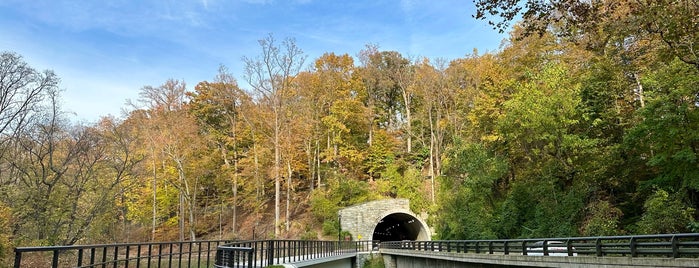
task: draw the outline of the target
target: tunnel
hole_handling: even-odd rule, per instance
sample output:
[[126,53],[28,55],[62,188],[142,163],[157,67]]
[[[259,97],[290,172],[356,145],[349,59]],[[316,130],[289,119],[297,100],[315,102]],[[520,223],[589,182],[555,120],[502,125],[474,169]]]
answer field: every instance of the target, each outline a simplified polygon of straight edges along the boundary
[[427,235],[425,228],[420,220],[409,214],[403,213],[393,213],[379,220],[374,229],[372,240],[387,241],[419,240],[425,240]]

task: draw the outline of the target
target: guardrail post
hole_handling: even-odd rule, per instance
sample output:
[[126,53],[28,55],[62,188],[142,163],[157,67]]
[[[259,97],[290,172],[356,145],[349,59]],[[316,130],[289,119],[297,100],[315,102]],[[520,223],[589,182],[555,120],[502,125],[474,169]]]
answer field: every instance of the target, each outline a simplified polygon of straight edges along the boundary
[[78,267],[82,266],[83,253],[83,249],[79,249],[78,252],[77,261],[77,265]]
[[123,267],[127,268],[129,267],[130,249],[131,248],[127,245],[125,249],[125,258],[126,258],[125,262],[125,266]]
[[596,254],[598,257],[602,257],[603,256],[601,240],[600,238],[597,238],[595,244]]
[[568,256],[572,256],[574,255],[571,239],[567,239],[567,250]]
[[488,245],[489,253],[489,254],[493,254],[493,241],[489,241]]
[[21,255],[22,255],[20,251],[17,251],[15,248],[15,253],[14,268],[20,268],[21,262]]
[[[95,263],[96,248],[91,248],[90,251],[90,265],[94,265]],[[95,266],[90,266],[93,267]]]
[[679,253],[679,248],[677,236],[673,235],[671,239],[672,255],[673,258],[678,258],[680,254]]
[[476,247],[475,251],[476,253],[480,253],[480,248],[478,240],[475,244],[475,249]]
[[253,266],[254,252],[253,254],[254,249],[252,248],[250,248],[250,249],[247,253],[248,262],[247,267],[255,267]]
[[631,257],[637,257],[637,248],[636,239],[635,237],[631,237],[629,241],[629,244]]
[[53,268],[57,268],[58,266],[58,258],[59,252],[58,250],[54,250],[53,253],[52,266]]
[[268,243],[267,252],[268,250],[268,261],[267,265],[270,266],[270,265],[274,265],[274,240],[269,240]]
[[506,241],[508,240],[504,241],[504,246],[503,244],[504,250],[504,255],[509,255],[509,250],[508,241]]
[[527,252],[526,241],[522,241],[522,254],[526,256],[527,255],[529,254]]

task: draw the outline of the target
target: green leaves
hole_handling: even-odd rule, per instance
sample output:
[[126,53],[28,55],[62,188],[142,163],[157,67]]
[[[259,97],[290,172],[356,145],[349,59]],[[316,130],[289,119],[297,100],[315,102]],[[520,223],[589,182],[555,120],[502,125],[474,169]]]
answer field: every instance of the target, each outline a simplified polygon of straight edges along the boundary
[[643,206],[644,210],[643,215],[637,225],[638,233],[643,234],[672,233],[676,233],[687,232],[690,223],[695,221],[693,215],[696,210],[687,206],[679,199],[677,195],[671,195],[667,192],[661,189],[656,189],[652,195],[647,199]]
[[494,215],[497,192],[496,182],[506,174],[508,167],[504,159],[493,155],[484,147],[479,144],[469,144],[458,140],[446,153],[447,157],[444,160],[444,175],[439,178],[440,184],[438,203],[439,207],[438,211],[437,228],[441,239],[476,239],[490,237],[495,237],[496,215]]
[[698,190],[699,166],[698,156],[699,148],[699,108],[696,101],[696,90],[699,86],[699,71],[676,61],[644,79],[647,85],[647,105],[639,111],[638,117],[639,123],[630,130],[626,137],[626,146],[644,160],[649,167],[653,167],[653,171],[647,175],[649,180],[646,186],[656,185],[666,189],[689,189]]

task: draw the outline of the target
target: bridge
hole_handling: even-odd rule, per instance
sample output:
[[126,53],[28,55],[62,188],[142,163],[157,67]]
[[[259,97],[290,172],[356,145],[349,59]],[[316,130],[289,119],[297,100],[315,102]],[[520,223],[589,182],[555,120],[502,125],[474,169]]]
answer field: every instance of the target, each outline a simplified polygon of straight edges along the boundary
[[230,241],[223,240],[69,246],[39,247],[20,247],[15,249],[14,268],[31,267],[137,267],[266,267],[272,265],[282,265],[286,267],[315,267],[362,268],[365,260],[379,257],[388,268],[455,267],[699,267],[699,233],[623,236],[547,238],[532,239],[432,241],[430,228],[420,215],[410,211],[408,199],[390,199],[365,203],[340,210],[338,215],[341,229],[350,233],[356,241],[316,241],[282,240]]
[[699,267],[699,233],[684,234],[590,237],[496,240],[424,241],[312,241],[290,240],[230,241],[196,241],[48,247],[21,247],[15,249],[14,268],[29,267],[179,267],[266,267],[272,265],[281,265],[285,267],[315,267],[362,268],[366,259],[381,258],[387,268],[458,267]]

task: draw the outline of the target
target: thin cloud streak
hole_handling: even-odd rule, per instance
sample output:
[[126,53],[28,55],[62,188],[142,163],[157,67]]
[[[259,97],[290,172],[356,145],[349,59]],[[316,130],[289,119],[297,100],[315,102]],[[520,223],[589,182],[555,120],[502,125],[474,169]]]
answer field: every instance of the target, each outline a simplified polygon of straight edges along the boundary
[[[258,55],[259,51],[257,40],[271,33],[279,39],[290,37],[297,39],[297,44],[308,56],[308,65],[327,51],[355,56],[367,44],[378,44],[381,50],[395,50],[406,56],[453,59],[469,53],[475,48],[493,51],[497,49],[503,36],[491,30],[486,23],[471,19],[472,3],[460,1],[431,1],[417,0],[387,1],[359,0],[355,1],[265,0],[184,0],[178,1],[156,0],[133,1],[121,0],[90,1],[74,0],[0,0],[0,35],[6,36],[0,43],[4,50],[16,51],[24,56],[31,65],[41,69],[54,69],[62,79],[66,98],[66,106],[77,113],[78,117],[94,120],[108,113],[119,113],[126,98],[136,98],[140,87],[147,85],[158,86],[170,78],[185,80],[191,89],[197,82],[213,79],[220,64],[227,65],[234,77],[242,78],[242,57]],[[102,103],[98,107],[80,103]]]

